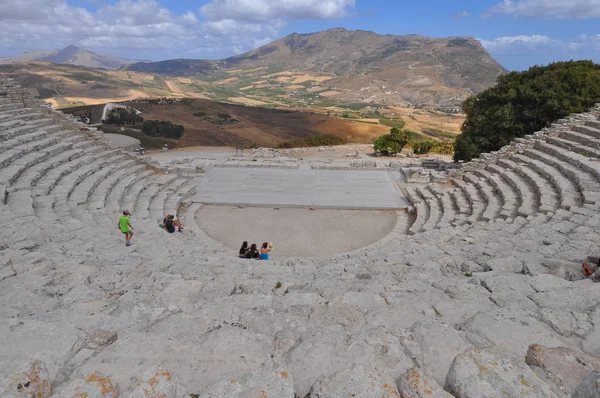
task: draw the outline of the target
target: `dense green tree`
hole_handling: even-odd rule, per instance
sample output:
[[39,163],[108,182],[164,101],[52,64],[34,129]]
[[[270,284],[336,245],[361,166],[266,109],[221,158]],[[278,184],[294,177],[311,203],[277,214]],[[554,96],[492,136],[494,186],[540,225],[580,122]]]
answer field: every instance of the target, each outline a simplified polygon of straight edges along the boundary
[[152,137],[162,137],[172,139],[180,139],[183,135],[184,131],[184,127],[181,125],[174,124],[170,121],[149,120],[144,122],[142,129],[145,135]]
[[410,140],[412,133],[409,131],[400,130],[397,126],[390,129],[390,134],[385,135],[379,138],[374,141],[374,149],[378,152],[385,156],[395,156],[396,154],[401,152],[403,148],[407,145]]
[[106,120],[103,120],[103,123],[107,124],[120,125],[129,124],[133,125],[138,124],[143,122],[143,117],[135,110],[131,108],[113,108],[107,115]]
[[463,110],[466,115],[466,119],[462,126],[462,133],[455,142],[455,160],[470,160],[481,153],[497,150],[511,142],[515,138],[531,134],[548,126],[554,121],[564,117],[571,113],[584,112],[600,101],[600,66],[590,61],[572,61],[554,63],[547,66],[535,66],[524,72],[513,72],[500,77],[495,86],[467,99],[463,104]]

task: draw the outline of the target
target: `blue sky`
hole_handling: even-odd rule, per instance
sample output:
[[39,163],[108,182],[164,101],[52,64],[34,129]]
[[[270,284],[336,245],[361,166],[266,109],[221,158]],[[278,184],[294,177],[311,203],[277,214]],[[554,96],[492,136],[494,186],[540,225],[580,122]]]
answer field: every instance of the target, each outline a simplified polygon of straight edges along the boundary
[[0,56],[13,56],[31,49],[50,50],[73,44],[94,51],[135,59],[159,60],[173,58],[222,58],[255,48],[293,32],[308,33],[336,27],[369,30],[382,34],[418,34],[435,37],[468,36],[478,38],[493,56],[508,69],[521,70],[533,65],[568,59],[591,59],[600,63],[600,0],[464,0],[460,1],[434,0],[407,1],[399,0],[178,0],[0,0]]

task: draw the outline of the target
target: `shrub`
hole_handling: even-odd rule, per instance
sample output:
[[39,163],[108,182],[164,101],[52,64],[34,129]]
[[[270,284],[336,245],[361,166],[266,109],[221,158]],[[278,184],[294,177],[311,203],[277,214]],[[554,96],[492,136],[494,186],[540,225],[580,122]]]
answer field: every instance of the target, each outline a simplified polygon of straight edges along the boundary
[[409,141],[411,137],[411,133],[407,131],[403,131],[396,127],[394,127],[390,130],[390,134],[385,135],[379,138],[374,141],[374,148],[376,152],[380,153],[385,156],[395,156],[398,152],[399,154]]
[[463,110],[466,115],[466,119],[462,126],[462,134],[456,139],[454,159],[468,161],[482,153],[497,150],[508,144],[516,137],[522,137],[540,130],[556,120],[564,117],[571,113],[584,112],[600,101],[600,66],[590,61],[555,62],[547,66],[535,66],[524,72],[515,72],[499,77],[495,86],[467,99],[463,104]]
[[419,142],[412,142],[413,152],[416,154],[426,154],[430,152],[436,145],[437,143],[433,141],[423,141]]
[[199,112],[194,112],[193,115],[195,117],[202,117],[206,116],[206,113],[204,112],[197,111]]

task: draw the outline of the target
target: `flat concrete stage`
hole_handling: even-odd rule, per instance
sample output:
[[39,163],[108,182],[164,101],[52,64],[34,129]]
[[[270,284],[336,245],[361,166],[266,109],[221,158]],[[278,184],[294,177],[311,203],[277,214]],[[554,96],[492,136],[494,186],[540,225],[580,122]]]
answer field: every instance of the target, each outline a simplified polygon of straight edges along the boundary
[[248,168],[217,168],[210,169],[200,184],[192,201],[207,204],[263,206],[304,207],[343,209],[398,209],[407,208],[409,204],[407,200],[401,193],[390,172],[372,171],[323,170]]

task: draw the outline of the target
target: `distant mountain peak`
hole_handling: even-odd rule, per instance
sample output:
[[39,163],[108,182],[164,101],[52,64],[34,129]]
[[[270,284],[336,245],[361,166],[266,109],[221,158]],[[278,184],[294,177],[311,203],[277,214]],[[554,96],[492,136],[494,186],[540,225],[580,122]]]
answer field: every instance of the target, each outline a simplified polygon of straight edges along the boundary
[[81,48],[74,45],[70,45],[60,50],[52,51],[30,51],[13,58],[6,59],[3,63],[30,62],[45,62],[61,64],[67,64],[93,68],[115,70],[132,64],[138,62],[113,56],[95,53]]

